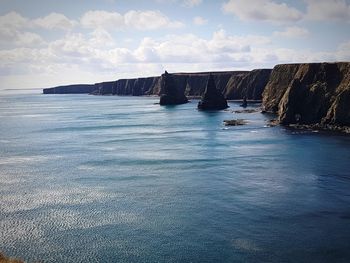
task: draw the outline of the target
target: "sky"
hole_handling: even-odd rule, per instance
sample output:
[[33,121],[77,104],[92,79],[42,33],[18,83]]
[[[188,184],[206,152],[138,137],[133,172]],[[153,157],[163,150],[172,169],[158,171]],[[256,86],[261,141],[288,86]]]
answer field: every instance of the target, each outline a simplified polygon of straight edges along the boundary
[[273,68],[275,64],[289,63],[350,61],[350,0],[160,0],[41,0],[0,0],[0,89],[10,89],[43,88],[67,84],[92,83],[128,78],[155,76],[162,74],[166,70],[170,72],[193,72],[204,71],[249,70],[257,68]]

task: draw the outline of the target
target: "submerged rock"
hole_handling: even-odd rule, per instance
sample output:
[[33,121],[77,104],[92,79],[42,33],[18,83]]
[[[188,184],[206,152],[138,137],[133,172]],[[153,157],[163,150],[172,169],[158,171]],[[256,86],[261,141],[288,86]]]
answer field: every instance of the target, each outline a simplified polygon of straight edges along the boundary
[[209,75],[206,88],[201,100],[198,104],[198,109],[203,110],[220,110],[228,108],[227,101],[219,90],[217,90],[214,80],[213,76]]
[[261,112],[261,109],[259,108],[254,108],[256,109],[252,109],[236,110],[232,112],[235,113],[240,114],[243,113],[252,113]]
[[225,127],[226,126],[238,126],[247,124],[247,121],[246,121],[242,119],[234,119],[232,120],[224,120]]
[[184,90],[180,90],[177,86],[175,81],[172,75],[165,71],[165,73],[161,75],[161,80],[160,101],[160,105],[174,105],[187,103],[188,101],[187,97],[184,94]]
[[244,108],[246,108],[248,105],[246,97],[244,97],[243,100],[242,104],[240,106]]

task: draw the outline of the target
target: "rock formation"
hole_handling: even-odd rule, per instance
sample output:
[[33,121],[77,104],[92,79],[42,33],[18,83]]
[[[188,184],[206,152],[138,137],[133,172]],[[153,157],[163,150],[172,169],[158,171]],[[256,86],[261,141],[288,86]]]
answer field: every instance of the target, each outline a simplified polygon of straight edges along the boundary
[[[263,99],[264,110],[279,114],[278,121],[282,124],[288,124],[309,125],[318,124],[322,126],[331,125],[350,126],[350,62],[340,62],[338,63],[313,63],[276,65],[272,71],[268,69],[261,69],[249,71],[237,71],[163,74],[163,76],[133,79],[122,79],[115,81],[98,83],[91,85],[87,84],[62,86],[42,90],[44,94],[89,93],[100,95],[161,95],[161,104],[176,104],[188,102],[185,96],[203,96],[204,105],[208,105],[211,100],[219,94],[222,102],[221,92],[226,99],[241,99],[245,97],[249,100],[258,100]],[[209,75],[211,75],[210,85],[216,87],[214,94],[208,92],[204,94],[207,84]],[[225,108],[227,104],[222,103]]]
[[[120,79],[115,81],[98,83],[90,85],[71,85],[45,89],[43,91],[44,94],[55,94],[78,93],[88,93],[96,95],[126,95],[130,96],[149,95],[158,95],[161,91],[161,76],[155,77],[128,79]],[[232,93],[239,99],[244,97],[240,97],[240,93],[235,91],[237,84],[235,81],[234,76],[240,76],[248,74],[250,71],[227,71],[225,72],[210,72],[188,73],[175,73],[171,74],[174,81],[173,83],[176,87],[177,90],[184,90],[185,96],[202,96],[205,90],[209,74],[213,75],[215,83],[218,89],[224,94],[226,90],[230,90],[230,97]],[[256,89],[252,85],[247,88]],[[261,94],[255,95],[260,98]],[[227,85],[231,79],[230,86]],[[248,99],[255,99],[250,97],[248,95]],[[242,79],[236,79],[240,81]]]
[[184,88],[182,89],[177,86],[175,80],[172,75],[165,71],[165,72],[161,77],[161,87],[159,95],[160,95],[160,105],[174,105],[187,103],[188,101],[185,95],[184,94]]
[[225,120],[223,121],[225,126],[239,126],[247,124],[247,123],[248,122],[243,119],[233,119],[231,120]]
[[277,65],[273,70],[269,81],[263,93],[263,107],[268,111],[273,112],[277,112],[279,116],[279,122],[282,124],[312,124],[319,123],[325,125],[350,125],[350,63],[321,63],[293,64]]
[[213,76],[209,74],[209,76],[204,94],[198,104],[198,109],[203,110],[220,110],[225,109],[228,107],[227,102],[223,95],[222,94],[216,87]]

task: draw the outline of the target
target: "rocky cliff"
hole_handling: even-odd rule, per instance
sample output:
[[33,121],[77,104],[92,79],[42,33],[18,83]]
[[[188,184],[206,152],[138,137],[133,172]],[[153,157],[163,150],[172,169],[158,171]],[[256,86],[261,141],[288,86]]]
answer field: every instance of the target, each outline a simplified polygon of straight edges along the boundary
[[90,93],[96,90],[96,86],[93,84],[76,84],[78,85],[74,85],[58,86],[56,87],[43,89],[43,94],[77,94]]
[[217,89],[214,79],[212,75],[209,75],[205,91],[201,99],[198,104],[198,109],[203,110],[219,110],[226,109],[228,106],[227,102],[223,95],[221,91]]
[[[252,100],[258,100],[263,99],[263,106],[266,111],[278,113],[280,124],[297,124],[306,125],[313,124],[350,126],[350,62],[341,62],[337,63],[313,63],[276,65],[273,69],[261,69],[249,71],[210,72],[192,73],[171,73],[172,78],[171,85],[167,87],[167,93],[182,94],[186,96],[203,96],[209,75],[212,75],[212,80],[220,93],[227,99],[241,99],[245,97]],[[98,83],[91,85],[86,84],[78,85],[61,86],[43,90],[43,94],[84,93],[90,93],[102,95],[110,94],[115,95],[159,95],[164,94],[164,73],[162,76],[133,79],[122,79],[115,81]]]
[[319,63],[297,64],[287,64],[275,66],[271,74],[270,79],[263,93],[263,107],[268,111],[274,112],[278,113],[280,124],[315,124],[317,123],[325,125],[350,125],[350,63],[344,62],[342,63]]
[[269,80],[272,69],[257,69],[249,72],[237,74],[232,74],[232,75],[226,85],[224,92],[225,97],[228,99],[240,99],[245,98],[249,100],[261,100],[264,89]]
[[[182,92],[187,96],[203,96],[209,75],[212,74],[217,89],[228,99],[241,99],[245,96],[249,99],[261,100],[262,88],[266,85],[270,70],[254,70],[252,71],[237,71],[215,72],[183,73],[172,73],[173,83],[173,88],[180,92]],[[130,95],[134,96],[145,95],[159,95],[161,91],[162,76],[141,78],[129,79],[120,79],[116,81],[98,83],[91,85],[71,85],[52,88],[44,89],[43,94],[86,93],[91,93],[97,95]]]
[[160,96],[160,105],[170,105],[183,104],[188,102],[187,98],[184,94],[184,90],[182,85],[178,85],[178,81],[173,74],[169,74],[166,70],[165,72],[161,77],[161,85],[159,94]]

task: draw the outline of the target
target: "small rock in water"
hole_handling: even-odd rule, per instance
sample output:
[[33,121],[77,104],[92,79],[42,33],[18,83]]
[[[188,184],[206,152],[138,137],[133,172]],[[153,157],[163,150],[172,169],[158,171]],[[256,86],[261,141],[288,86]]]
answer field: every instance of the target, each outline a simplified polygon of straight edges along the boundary
[[271,119],[273,120],[269,120],[267,126],[268,127],[274,127],[278,125],[279,125],[279,121],[276,119]]
[[246,123],[248,122],[242,119],[234,119],[232,120],[224,120],[224,124],[227,126],[236,126],[248,124]]
[[261,110],[258,108],[256,109],[250,109],[238,110],[232,111],[235,113],[253,113],[258,112]]

